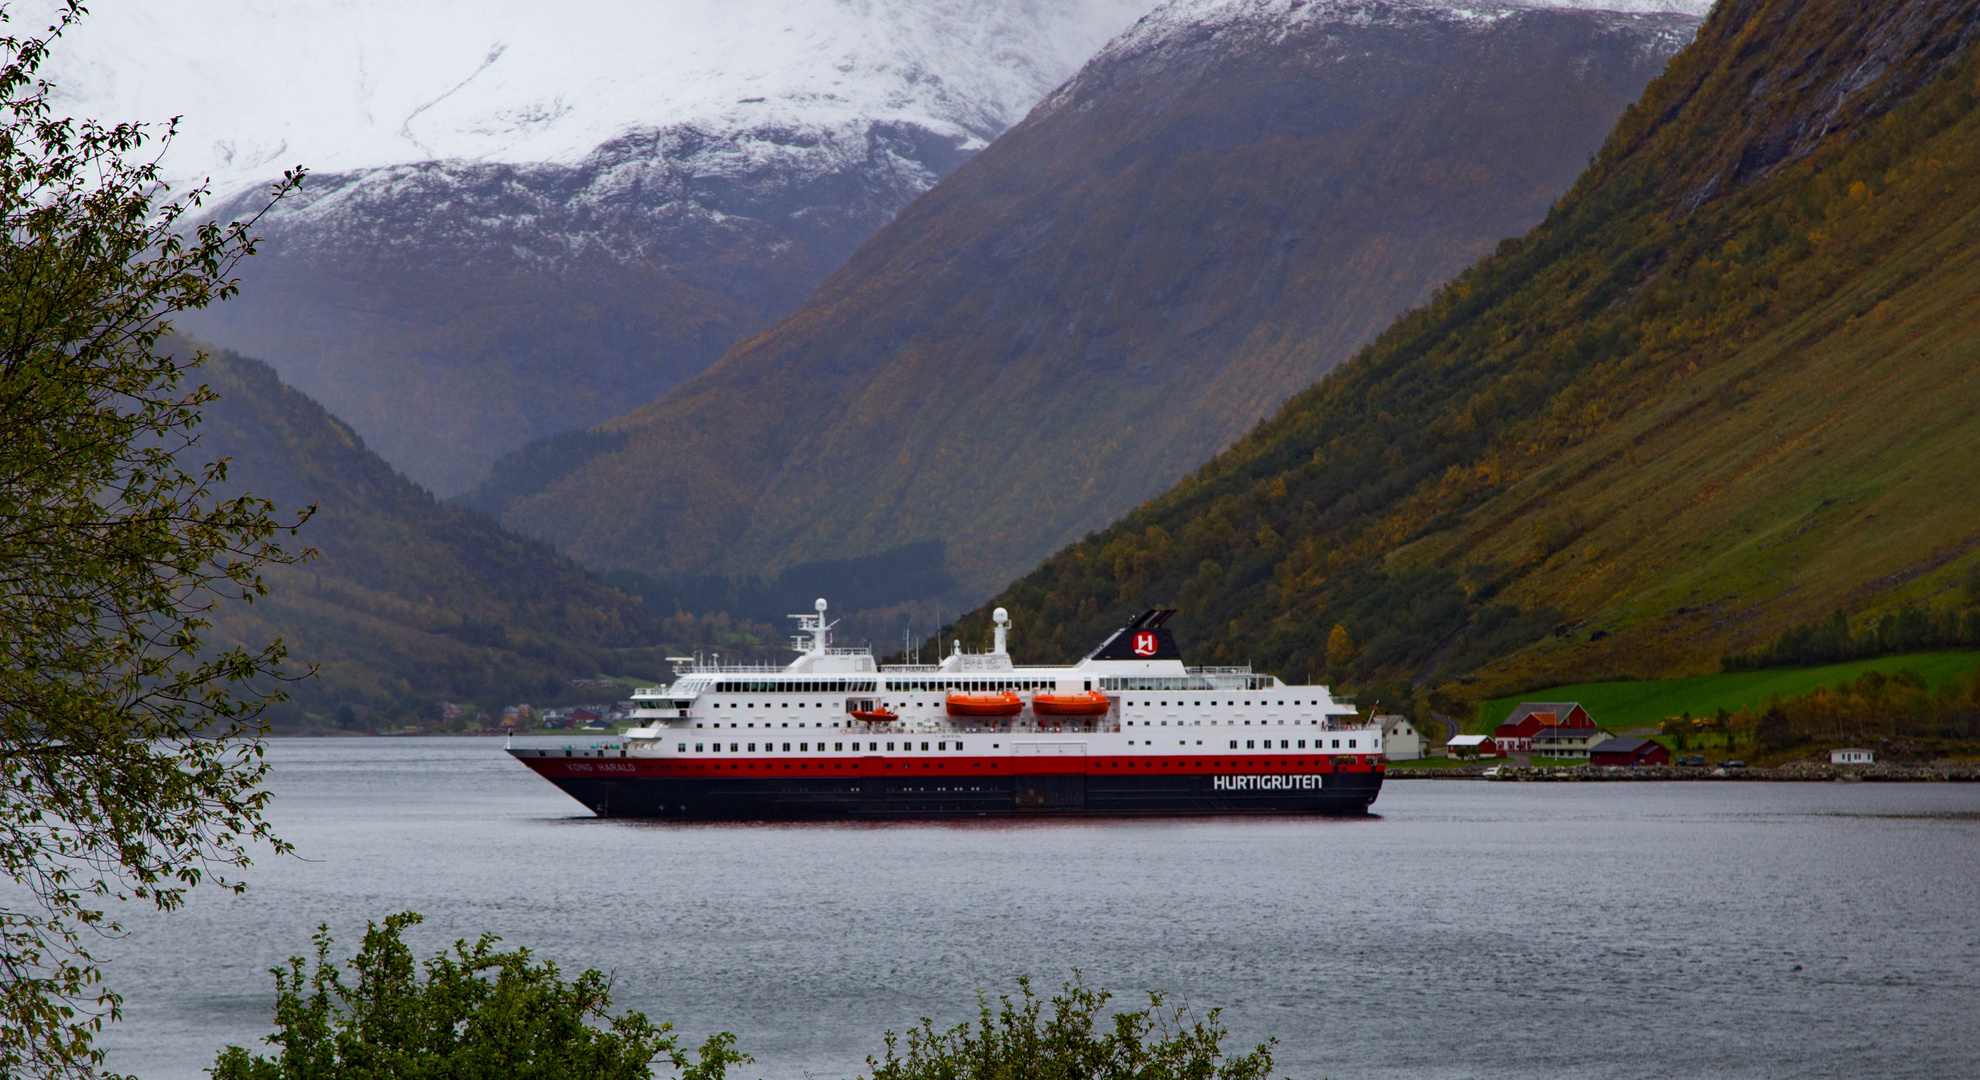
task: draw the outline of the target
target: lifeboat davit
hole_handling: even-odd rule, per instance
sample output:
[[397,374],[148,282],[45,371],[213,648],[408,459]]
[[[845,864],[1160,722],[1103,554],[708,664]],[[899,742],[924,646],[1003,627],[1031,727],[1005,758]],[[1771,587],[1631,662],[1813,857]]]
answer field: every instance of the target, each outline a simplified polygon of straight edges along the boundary
[[1102,693],[1095,691],[1072,693],[1037,693],[1032,699],[1032,711],[1039,716],[1063,716],[1086,717],[1104,715],[1110,708],[1110,700]]
[[883,724],[895,722],[899,719],[898,714],[886,708],[871,710],[852,710],[851,715],[855,720],[871,724]]
[[1008,691],[952,693],[947,696],[946,707],[948,715],[957,717],[1000,718],[1016,716],[1023,710],[1024,701],[1016,692]]

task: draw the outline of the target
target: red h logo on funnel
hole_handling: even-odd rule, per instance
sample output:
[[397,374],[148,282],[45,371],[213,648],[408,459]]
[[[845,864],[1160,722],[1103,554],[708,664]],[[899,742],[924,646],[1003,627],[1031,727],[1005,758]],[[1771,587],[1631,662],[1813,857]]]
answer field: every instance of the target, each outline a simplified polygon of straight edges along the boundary
[[1137,656],[1151,657],[1155,655],[1158,648],[1156,635],[1151,632],[1138,632],[1135,636],[1133,643],[1133,651]]

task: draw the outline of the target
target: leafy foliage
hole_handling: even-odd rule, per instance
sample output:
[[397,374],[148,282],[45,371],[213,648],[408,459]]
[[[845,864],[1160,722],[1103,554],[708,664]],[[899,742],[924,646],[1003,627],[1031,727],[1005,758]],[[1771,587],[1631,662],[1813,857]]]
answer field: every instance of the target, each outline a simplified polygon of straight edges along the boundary
[[1758,670],[1773,667],[1810,667],[1850,660],[1980,644],[1980,609],[1937,611],[1919,604],[1905,604],[1859,631],[1852,630],[1847,616],[1839,609],[1825,622],[1789,627],[1772,645],[1748,653],[1728,655],[1721,662],[1722,671]]
[[[83,935],[116,929],[105,908],[128,898],[171,910],[202,880],[240,888],[226,876],[258,841],[283,850],[265,822],[259,735],[264,709],[281,698],[282,643],[208,647],[215,613],[266,594],[262,571],[297,561],[276,539],[299,522],[278,522],[272,502],[247,494],[219,497],[229,464],[206,455],[195,430],[214,391],[186,384],[201,358],[179,360],[158,347],[170,315],[230,297],[234,262],[252,252],[251,222],[190,227],[202,190],[167,202],[142,127],[57,119],[37,73],[55,39],[82,11],[71,1],[42,37],[0,37],[0,398],[0,869],[14,884],[0,910],[0,1076],[90,1075],[102,1062],[91,1038],[120,1002],[102,982]],[[293,172],[272,193],[278,199],[300,180]]]
[[1980,739],[1980,670],[1970,671],[1932,687],[1916,671],[1902,669],[1888,675],[1872,670],[1854,680],[1771,701],[1763,708],[1748,708],[1721,719],[1726,731],[1750,733],[1761,750],[1779,753],[1813,743],[1832,745],[1897,741]]
[[401,935],[422,918],[411,912],[387,916],[384,925],[370,924],[360,951],[348,963],[355,980],[348,984],[328,957],[333,942],[327,927],[318,928],[314,969],[306,972],[304,958],[292,958],[287,968],[272,969],[277,985],[276,1032],[266,1040],[282,1048],[274,1058],[250,1055],[243,1047],[228,1046],[211,1071],[215,1080],[644,1080],[652,1075],[652,1062],[664,1056],[686,1080],[722,1080],[730,1066],[751,1060],[733,1049],[733,1037],[725,1033],[710,1037],[691,1060],[665,1023],[654,1024],[639,1012],[610,1014],[610,979],[594,969],[566,982],[555,963],[533,961],[527,949],[496,952],[497,937],[485,934],[472,946],[463,941],[418,965]]
[[1270,1042],[1239,1056],[1227,1056],[1222,1045],[1227,1035],[1216,1009],[1199,1019],[1183,1007],[1165,1007],[1163,994],[1151,993],[1148,1008],[1104,1014],[1112,995],[1084,987],[1076,978],[1047,1002],[1040,1000],[1026,979],[1019,979],[1019,997],[1001,996],[997,1008],[981,998],[978,1021],[939,1032],[928,1018],[907,1033],[905,1051],[893,1031],[886,1034],[886,1049],[880,1059],[868,1058],[871,1080],[1265,1080],[1273,1068]]

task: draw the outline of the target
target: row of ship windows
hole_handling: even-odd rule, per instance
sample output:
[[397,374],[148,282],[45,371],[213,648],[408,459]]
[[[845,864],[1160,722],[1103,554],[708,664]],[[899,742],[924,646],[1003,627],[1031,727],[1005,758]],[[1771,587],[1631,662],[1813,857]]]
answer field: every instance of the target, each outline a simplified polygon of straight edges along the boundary
[[[867,742],[863,751],[860,742],[854,741],[849,752],[881,752],[882,742]],[[758,744],[754,742],[728,744],[728,752],[757,752]],[[1307,740],[1278,740],[1278,749],[1307,749]],[[723,743],[694,743],[694,752],[723,752]],[[933,744],[936,751],[963,750],[963,742],[937,741]],[[798,742],[798,752],[826,752],[826,743],[818,742],[814,751],[810,742]],[[911,741],[901,741],[899,751],[914,752],[915,744]],[[832,752],[847,752],[845,742],[832,743]],[[1244,740],[1244,749],[1258,749],[1258,740]],[[778,743],[764,742],[764,752],[776,752]],[[883,749],[888,752],[896,751],[896,741],[885,741]],[[1342,749],[1342,739],[1331,739],[1331,749]],[[1358,739],[1348,738],[1345,747],[1356,750]],[[1313,749],[1325,749],[1322,739],[1313,739]],[[923,740],[920,744],[920,751],[930,751],[931,743]],[[688,743],[677,743],[677,752],[687,752]],[[1228,741],[1231,749],[1239,749],[1239,739]],[[1272,740],[1263,740],[1263,749],[1273,749]],[[781,745],[784,752],[792,751],[792,743],[786,742]]]
[[[864,751],[860,742],[852,742],[848,751],[845,743],[832,743],[833,752],[879,752],[882,744],[878,742],[866,742]],[[933,744],[936,751],[963,750],[963,742],[959,741],[938,741]],[[756,752],[758,744],[752,741],[746,744],[728,743],[728,752]],[[723,743],[716,742],[711,744],[694,743],[694,752],[723,752]],[[825,742],[818,742],[814,751],[809,742],[799,742],[796,749],[801,752],[825,752],[826,746]],[[914,742],[901,741],[900,751],[913,752]],[[767,742],[762,744],[764,752],[775,752],[778,744]],[[884,743],[885,751],[896,751],[896,742],[888,741]],[[677,752],[687,752],[688,743],[677,743]],[[924,741],[919,744],[922,751],[930,751],[931,743]],[[781,749],[786,752],[792,751],[792,743],[784,742]]]
[[[1248,719],[1241,721],[1227,721],[1213,720],[1209,721],[1211,726],[1222,726],[1226,724],[1233,726],[1252,726],[1255,721]],[[1138,723],[1142,726],[1169,726],[1169,721],[1136,721],[1130,720],[1125,722],[1126,726],[1134,726]],[[753,721],[745,725],[740,722],[730,722],[729,726],[734,729],[740,726],[757,727]],[[1256,720],[1258,726],[1268,726],[1273,722],[1266,720]],[[1304,724],[1303,719],[1296,718],[1291,722],[1296,725]],[[695,726],[703,729],[709,725],[705,722],[698,722]],[[811,726],[800,721],[797,726],[802,729]],[[1325,724],[1324,720],[1315,720],[1315,726]],[[1178,719],[1177,726],[1184,726],[1186,722]],[[1204,722],[1199,720],[1194,723],[1200,727]],[[1285,720],[1279,720],[1278,724],[1284,727]],[[764,722],[765,728],[771,727],[770,722]],[[816,726],[823,728],[829,725],[821,723]],[[715,722],[714,727],[721,727],[720,722]],[[787,728],[791,726],[787,721],[783,726]],[[903,707],[908,707],[904,702]]]
[[[1139,701],[1128,699],[1123,704],[1135,707],[1158,707],[1167,708],[1170,704],[1166,699],[1153,704],[1144,699]],[[1260,700],[1256,703],[1261,707],[1283,707],[1288,703],[1283,700],[1272,701]],[[1239,706],[1239,701],[1227,700],[1220,704],[1227,707]],[[1192,701],[1188,703],[1190,707],[1202,707],[1206,704],[1201,701]],[[1254,703],[1248,699],[1242,701],[1242,707],[1251,707]],[[1208,702],[1209,707],[1216,707],[1221,703],[1214,700]],[[1302,706],[1302,701],[1295,699],[1290,703],[1294,706]],[[1184,707],[1185,703],[1178,699],[1175,703],[1176,707]],[[1317,706],[1321,702],[1315,701],[1310,704]]]
[[[1214,719],[1208,722],[1213,726],[1221,726],[1225,724],[1250,726],[1254,723],[1252,719],[1223,721]],[[1169,721],[1165,720],[1159,722],[1146,720],[1140,721],[1129,720],[1125,722],[1127,726],[1134,726],[1138,723],[1142,726],[1169,726]],[[1258,720],[1254,722],[1261,726],[1268,726],[1272,721]],[[1304,723],[1303,718],[1294,718],[1292,724],[1299,725]],[[901,708],[916,707],[909,703],[902,703]],[[805,722],[799,722],[797,726],[801,728],[809,727]],[[733,728],[738,726],[740,722],[730,722],[729,726]],[[1315,720],[1316,725],[1324,724],[1325,720]],[[706,723],[697,723],[696,728],[705,727]],[[1184,725],[1185,721],[1177,720],[1178,727]],[[754,722],[750,722],[747,726],[752,728],[756,726]],[[1204,721],[1198,720],[1195,725],[1201,726]],[[1283,726],[1286,721],[1280,720],[1278,725]],[[828,726],[820,722],[819,727]],[[887,702],[882,702],[881,706],[886,706]],[[785,723],[784,727],[790,727],[789,723]],[[715,726],[719,727],[721,723],[717,722]],[[771,726],[767,721],[765,727]]]
[[[1251,726],[1255,722],[1250,719],[1240,720],[1217,720],[1213,719],[1207,722],[1212,726]],[[1138,724],[1145,727],[1160,726],[1169,726],[1169,720],[1156,721],[1150,720],[1129,720],[1124,722],[1129,727]],[[1271,726],[1275,721],[1261,719],[1254,721],[1261,726]],[[1192,722],[1179,719],[1175,721],[1177,726],[1187,726]],[[1304,724],[1304,718],[1293,718],[1292,723],[1296,725]],[[1320,726],[1325,724],[1326,720],[1316,719],[1313,725]],[[1202,726],[1206,721],[1198,720],[1193,722],[1195,726]],[[1283,718],[1275,722],[1280,726],[1284,726],[1286,722]]]
[[[1280,739],[1277,744],[1279,749],[1307,749],[1307,743],[1305,739],[1295,740]],[[1327,749],[1326,740],[1313,739],[1313,749]],[[1245,740],[1244,749],[1258,749],[1257,740]],[[1342,739],[1336,738],[1331,741],[1331,748],[1339,750],[1342,746]],[[1273,750],[1273,739],[1264,739],[1262,749]],[[1346,743],[1349,749],[1357,748],[1357,739],[1349,738]],[[1238,749],[1238,740],[1233,739],[1228,743],[1231,749]],[[1144,740],[1140,745],[1153,747],[1157,744],[1151,740]],[[1178,740],[1178,745],[1187,746],[1187,740]],[[1202,746],[1202,740],[1195,740],[1195,745]],[[1136,745],[1135,740],[1129,740],[1128,746]]]
[[[713,688],[716,693],[779,693],[873,693],[877,688],[874,680],[818,680],[786,682],[775,680],[735,680],[717,682]],[[686,692],[703,689],[705,685],[684,687]]]
[[990,679],[986,680],[922,680],[890,681],[884,689],[901,692],[991,692],[1007,690],[1053,690],[1056,686],[1056,679]]
[[[945,680],[889,680],[884,688],[869,680],[822,680],[785,682],[776,680],[727,680],[714,683],[711,690],[717,693],[871,693],[888,690],[910,692],[1033,690],[1050,690],[1056,687],[1056,679],[993,679]],[[678,692],[689,693],[711,688],[705,684],[684,684]]]
[[[1156,703],[1129,701],[1124,701],[1124,706],[1143,708],[1155,707],[1168,708],[1170,703],[1166,700]],[[773,703],[744,703],[727,703],[729,709],[771,708]],[[899,707],[911,707],[933,708],[940,704],[933,702],[901,702]],[[1257,703],[1261,707],[1284,706],[1288,704],[1283,700],[1275,702],[1261,700]],[[1220,704],[1227,707],[1238,707],[1240,703],[1234,700],[1226,700]],[[1192,701],[1190,707],[1204,707],[1204,701]],[[791,702],[776,703],[776,707],[791,708]],[[1252,700],[1243,700],[1242,707],[1252,707]],[[711,708],[724,708],[724,703],[712,703]],[[1294,706],[1302,706],[1302,701],[1295,699],[1290,703]],[[1207,704],[1211,707],[1217,707],[1220,703],[1213,700]],[[808,703],[798,702],[797,708],[806,708]],[[815,706],[822,709],[829,706],[825,703],[820,703]],[[1185,704],[1179,700],[1175,705],[1182,708]],[[882,701],[881,706],[888,706],[890,702]],[[1322,704],[1316,700],[1313,705]]]

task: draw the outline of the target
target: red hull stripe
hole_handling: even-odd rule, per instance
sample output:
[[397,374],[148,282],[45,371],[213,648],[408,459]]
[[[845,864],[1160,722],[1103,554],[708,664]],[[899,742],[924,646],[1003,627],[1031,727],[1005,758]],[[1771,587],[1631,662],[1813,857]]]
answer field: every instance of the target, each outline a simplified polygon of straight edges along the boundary
[[631,777],[691,777],[790,775],[835,775],[839,776],[1083,774],[1091,776],[1130,775],[1205,775],[1370,773],[1386,771],[1382,763],[1363,760],[1335,763],[1325,756],[1122,757],[1007,756],[930,758],[821,756],[816,758],[752,757],[705,754],[688,757],[598,757],[524,756],[522,760],[542,776]]

